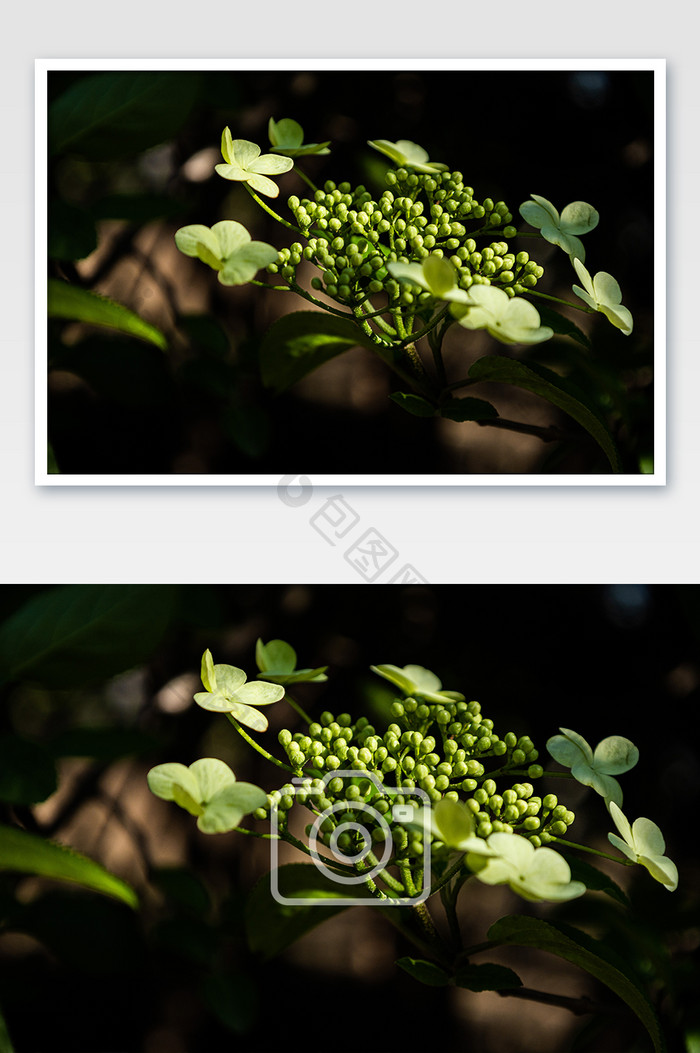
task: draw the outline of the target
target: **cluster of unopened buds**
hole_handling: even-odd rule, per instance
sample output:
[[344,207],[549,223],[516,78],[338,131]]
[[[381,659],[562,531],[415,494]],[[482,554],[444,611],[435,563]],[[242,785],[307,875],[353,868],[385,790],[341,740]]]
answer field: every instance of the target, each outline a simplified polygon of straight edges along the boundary
[[[553,336],[553,328],[541,324],[539,312],[526,295],[558,300],[535,290],[545,270],[524,250],[512,252],[508,242],[516,237],[540,237],[566,252],[582,285],[573,285],[580,310],[601,312],[624,334],[632,333],[632,314],[622,305],[619,285],[608,272],[588,273],[581,236],[597,227],[599,213],[584,201],[575,201],[559,212],[546,198],[535,194],[518,209],[530,229],[519,230],[506,203],[486,196],[479,202],[459,171],[450,171],[445,164],[429,161],[426,151],[411,141],[372,140],[368,143],[396,165],[385,173],[388,187],[376,200],[365,187],[327,181],[320,189],[295,165],[299,157],[329,153],[328,143],[303,145],[303,129],[289,118],[268,123],[271,152],[264,154],[258,144],[233,138],[228,127],[223,132],[221,146],[224,162],[215,166],[220,177],[243,185],[266,212],[299,236],[282,250],[252,239],[245,227],[233,220],[221,220],[209,228],[199,224],[183,227],[174,235],[178,248],[186,255],[198,258],[218,272],[219,281],[230,286],[253,281],[262,268],[284,280],[282,285],[330,312],[346,314],[367,326],[379,342],[416,339],[442,322],[456,322],[467,330],[483,329],[503,344],[536,344]],[[293,221],[281,218],[262,198],[275,199],[280,193],[275,179],[294,169],[311,187],[310,197],[291,196],[287,202]],[[318,269],[309,286],[327,298],[319,301],[296,272],[307,263]],[[381,294],[386,298],[380,305],[373,299]]]
[[[428,846],[435,886],[421,890],[427,896],[458,870],[487,884],[506,884],[527,900],[564,901],[584,894],[585,883],[572,879],[570,866],[562,852],[579,849],[627,864],[640,864],[670,891],[678,886],[677,868],[665,855],[664,839],[655,823],[644,817],[630,823],[622,810],[622,791],[617,776],[635,767],[639,750],[626,738],[612,734],[593,748],[576,732],[563,728],[546,742],[549,755],[569,773],[556,770],[558,777],[571,777],[601,795],[617,831],[607,836],[622,858],[567,840],[575,814],[552,793],[537,795],[534,784],[547,775],[531,738],[508,731],[501,737],[476,701],[468,702],[460,692],[444,690],[436,674],[420,666],[377,665],[371,668],[401,694],[390,705],[391,724],[379,731],[365,716],[324,712],[316,722],[288,695],[290,685],[326,681],[326,667],[298,669],[294,649],[282,640],[257,645],[258,677],[250,682],[243,671],[230,665],[215,665],[209,650],[203,655],[201,672],[204,689],[194,699],[204,710],[224,714],[248,744],[288,778],[272,791],[238,780],[226,763],[214,758],[201,759],[188,766],[178,762],[157,765],[147,778],[154,794],[176,803],[197,817],[199,829],[208,834],[237,829],[257,833],[240,825],[245,816],[264,823],[274,815],[275,835],[312,856],[309,846],[291,833],[288,816],[297,806],[308,810],[310,822],[306,828],[329,853],[326,861],[331,870],[353,866],[360,876],[372,871],[366,882],[371,894],[387,903],[420,891],[425,878],[424,857]],[[307,727],[304,731],[283,729],[276,735],[286,759],[274,755],[248,732],[266,732],[269,723],[259,707],[286,700]],[[376,855],[388,859],[376,879]],[[391,844],[387,850],[387,819],[392,817]]]

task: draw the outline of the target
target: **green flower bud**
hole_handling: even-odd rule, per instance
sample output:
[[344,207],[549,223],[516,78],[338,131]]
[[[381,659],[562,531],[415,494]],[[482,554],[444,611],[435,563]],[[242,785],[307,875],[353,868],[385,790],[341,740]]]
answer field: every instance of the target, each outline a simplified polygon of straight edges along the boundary
[[542,777],[544,773],[544,770],[542,766],[538,764],[531,764],[528,768],[528,776],[533,779],[536,779]]
[[542,803],[546,811],[550,811],[554,810],[558,804],[558,799],[556,795],[552,793],[545,795]]
[[477,836],[484,839],[488,837],[493,831],[493,825],[491,821],[485,820],[479,823],[476,830]]
[[539,829],[541,823],[540,819],[536,816],[529,816],[524,819],[523,825],[524,829],[530,832]]

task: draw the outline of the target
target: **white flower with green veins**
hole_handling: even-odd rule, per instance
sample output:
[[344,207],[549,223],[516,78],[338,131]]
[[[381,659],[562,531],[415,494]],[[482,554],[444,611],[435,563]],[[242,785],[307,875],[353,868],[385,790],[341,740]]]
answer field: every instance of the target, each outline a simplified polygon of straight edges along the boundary
[[264,790],[250,783],[237,781],[234,773],[224,762],[215,758],[201,758],[188,767],[178,762],[165,763],[152,768],[147,775],[149,789],[159,798],[176,803],[191,814],[197,816],[197,826],[203,833],[222,833],[236,828],[245,815],[266,804],[267,796]]
[[538,229],[545,240],[562,248],[569,256],[585,260],[585,249],[578,235],[590,232],[596,227],[599,221],[599,212],[586,202],[576,201],[566,205],[560,216],[556,208],[546,198],[532,193],[532,199],[521,204],[519,210],[522,217],[532,226]]
[[448,166],[441,163],[429,162],[428,155],[424,148],[410,141],[402,140],[395,142],[381,140],[368,141],[368,145],[389,157],[397,167],[410,168],[423,173],[434,173],[448,170]]
[[633,318],[631,312],[621,304],[622,296],[620,286],[614,277],[606,272],[598,272],[593,279],[579,258],[574,258],[573,265],[579,278],[583,284],[584,288],[574,285],[573,292],[594,310],[603,313],[614,326],[622,331],[624,335],[630,335],[633,329]]
[[194,694],[194,701],[203,708],[210,711],[230,714],[243,725],[259,732],[267,730],[268,722],[265,716],[254,707],[272,704],[284,698],[285,690],[282,685],[258,681],[247,682],[247,676],[243,670],[226,664],[214,664],[211,653],[208,648],[202,657],[201,678],[206,691]]
[[420,263],[413,263],[391,262],[387,263],[387,269],[395,279],[417,285],[430,293],[435,299],[463,303],[469,303],[468,293],[457,286],[457,270],[449,260],[435,254],[431,254]]
[[464,701],[464,697],[461,693],[449,691],[443,691],[441,681],[433,672],[417,665],[408,665],[402,668],[387,664],[370,667],[372,671],[388,680],[400,689],[407,696],[426,701],[438,703],[449,701]]
[[572,881],[570,869],[564,857],[554,850],[546,847],[536,848],[528,839],[517,834],[497,832],[492,834],[485,841],[493,855],[469,853],[466,860],[468,866],[482,882],[491,885],[507,884],[514,891],[527,900],[560,902],[579,897],[585,893],[586,887],[581,881]]
[[646,868],[654,879],[660,882],[670,891],[674,891],[678,884],[678,871],[676,866],[665,854],[665,841],[658,826],[647,818],[640,817],[631,825],[616,803],[610,803],[610,813],[622,839],[615,834],[608,833],[608,840],[625,855],[631,862],[640,864]]
[[554,333],[550,327],[542,326],[538,311],[530,302],[516,296],[510,297],[504,290],[491,285],[471,285],[468,291],[466,304],[458,303],[450,309],[458,324],[467,329],[483,329],[500,342],[506,344],[534,344],[549,339]]
[[179,229],[174,236],[177,247],[184,255],[199,259],[218,272],[218,278],[221,283],[228,286],[244,284],[250,281],[260,269],[274,262],[279,256],[278,250],[269,244],[252,240],[251,236],[244,226],[236,221],[224,220],[216,223],[210,228],[200,224],[190,225]]
[[636,765],[640,754],[637,748],[628,738],[616,735],[607,737],[599,743],[593,751],[587,741],[579,734],[569,729],[559,728],[561,734],[551,737],[546,745],[551,756],[562,765],[571,769],[572,776],[581,783],[592,788],[609,802],[613,802],[619,807],[622,803],[622,790],[615,776],[628,771]]
[[277,122],[269,118],[268,131],[272,152],[292,158],[310,155],[326,155],[330,153],[329,147],[330,140],[323,143],[303,144],[303,130],[300,124],[291,118],[284,118]]
[[227,126],[222,133],[221,150],[225,163],[216,164],[215,170],[219,175],[228,180],[247,183],[251,188],[266,196],[273,198],[279,196],[279,186],[268,177],[272,175],[281,175],[293,168],[293,160],[289,157],[282,156],[278,154],[261,154],[261,148],[248,140],[233,139],[229,128]]

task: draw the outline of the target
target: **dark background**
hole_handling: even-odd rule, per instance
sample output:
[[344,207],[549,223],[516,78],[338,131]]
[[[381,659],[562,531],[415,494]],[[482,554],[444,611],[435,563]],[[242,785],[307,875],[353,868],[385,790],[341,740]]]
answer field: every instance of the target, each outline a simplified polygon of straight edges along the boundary
[[[450,1053],[574,1053],[645,1053],[650,1047],[635,1018],[604,988],[549,956],[515,952],[497,960],[523,971],[540,990],[589,996],[607,1009],[603,1017],[575,1017],[566,1010],[483,993],[456,1000],[453,991],[419,986],[391,964],[402,954],[411,954],[384,919],[365,908],[340,914],[269,963],[249,953],[243,929],[245,897],[267,865],[267,844],[238,834],[205,837],[184,812],[152,797],[145,788],[146,771],[158,762],[220,755],[244,778],[273,789],[276,773],[237,738],[229,724],[192,704],[203,649],[254,674],[254,641],[281,638],[293,643],[301,666],[330,665],[327,684],[299,686],[294,695],[312,714],[369,711],[377,724],[388,723],[386,684],[368,670],[371,663],[422,664],[439,674],[445,686],[480,702],[499,732],[529,733],[548,764],[544,743],[560,726],[573,727],[594,745],[609,734],[627,735],[641,750],[637,768],[622,778],[627,816],[645,815],[659,823],[680,873],[679,890],[671,895],[641,868],[609,870],[632,897],[631,924],[608,898],[593,894],[563,907],[532,905],[499,889],[478,888],[464,898],[463,926],[476,943],[501,913],[530,913],[579,925],[620,950],[657,1005],[671,1051],[686,1050],[684,1035],[697,1030],[698,858],[693,826],[700,800],[696,713],[700,694],[700,593],[696,586],[418,586],[414,587],[194,585],[145,589],[127,625],[103,625],[103,635],[59,666],[46,664],[4,683],[0,736],[17,735],[59,758],[59,790],[43,806],[6,808],[3,819],[56,838],[97,859],[134,885],[143,901],[139,914],[100,896],[11,874],[1,875],[0,1002],[17,1053],[272,1053],[316,1048],[391,1053],[407,1048],[438,1048]],[[608,822],[599,799],[559,780],[552,788],[578,812],[572,835],[606,850]],[[43,605],[62,586],[3,590],[0,653],[11,624],[34,596],[31,623],[44,635]],[[260,738],[274,753],[276,730],[297,720],[287,707],[269,707],[270,732]],[[75,761],[69,737],[84,728],[102,728],[92,751]],[[71,586],[65,594],[66,611],[86,590],[125,588],[126,609],[135,605],[130,586]]]
[[[367,146],[367,139],[410,139],[426,147],[430,157],[462,171],[478,198],[504,199],[519,223],[518,205],[535,191],[560,209],[573,199],[589,201],[600,211],[600,226],[584,237],[590,271],[607,270],[619,280],[636,329],[628,339],[601,317],[572,312],[573,320],[594,335],[592,353],[557,339],[516,354],[566,371],[605,416],[620,445],[624,472],[639,472],[640,459],[653,457],[653,73],[648,71],[406,71],[170,72],[161,99],[93,134],[86,130],[49,157],[49,272],[117,298],[163,328],[171,343],[166,355],[145,344],[52,323],[50,330],[49,436],[62,473],[252,474],[293,472],[412,475],[418,473],[606,472],[605,458],[587,436],[565,448],[490,428],[410,418],[387,398],[399,386],[370,353],[354,349],[278,399],[261,387],[257,369],[258,341],[281,311],[305,309],[306,301],[249,287],[223,288],[212,272],[174,251],[172,236],[180,225],[237,217],[260,239],[282,247],[289,233],[256,208],[244,190],[213,175],[223,126],[267,149],[267,119],[292,116],[302,124],[307,142],[331,141],[331,156],[299,161],[318,186],[328,178],[364,184],[381,194],[386,159]],[[572,426],[557,410],[528,395],[487,385],[475,394],[495,399],[503,416]],[[538,289],[570,298],[574,277],[561,251],[540,241],[521,242],[547,269]],[[50,72],[49,104],[83,79],[99,97],[100,72]],[[290,193],[305,194],[305,186],[293,172],[280,181],[279,211]],[[213,147],[205,178],[192,179],[188,160]],[[509,353],[489,340],[484,346],[464,343],[465,366],[485,352]]]

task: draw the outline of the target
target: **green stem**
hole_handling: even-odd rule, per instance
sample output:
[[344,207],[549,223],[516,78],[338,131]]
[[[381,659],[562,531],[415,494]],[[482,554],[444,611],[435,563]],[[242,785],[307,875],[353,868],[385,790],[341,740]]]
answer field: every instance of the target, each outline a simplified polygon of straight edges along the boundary
[[227,713],[226,716],[243,738],[262,756],[267,760],[279,767],[292,774],[297,774],[293,768],[276,758],[267,751],[244,731],[242,727],[231,713]]
[[294,170],[310,188],[314,193],[318,189],[311,179],[304,173],[302,169],[295,164],[294,166]]
[[554,837],[554,841],[559,844],[578,850],[599,856],[622,865],[631,866],[636,864],[632,861],[624,858],[616,857],[598,850],[562,839],[558,837]]
[[280,216],[263,201],[260,197],[250,186],[246,181],[244,185],[249,193],[259,206],[278,222],[282,225],[290,229],[303,236],[306,236],[304,230],[284,219]]
[[437,892],[441,890],[453,877],[461,869],[464,857],[464,853],[461,853],[457,859],[435,885],[431,886],[429,897],[433,896]]
[[561,304],[565,306],[574,308],[583,312],[584,313],[593,314],[597,313],[592,308],[585,306],[554,296],[537,291],[533,289],[528,289],[527,294]]
[[299,704],[285,691],[285,699],[303,720],[309,725],[313,722],[312,720]]

